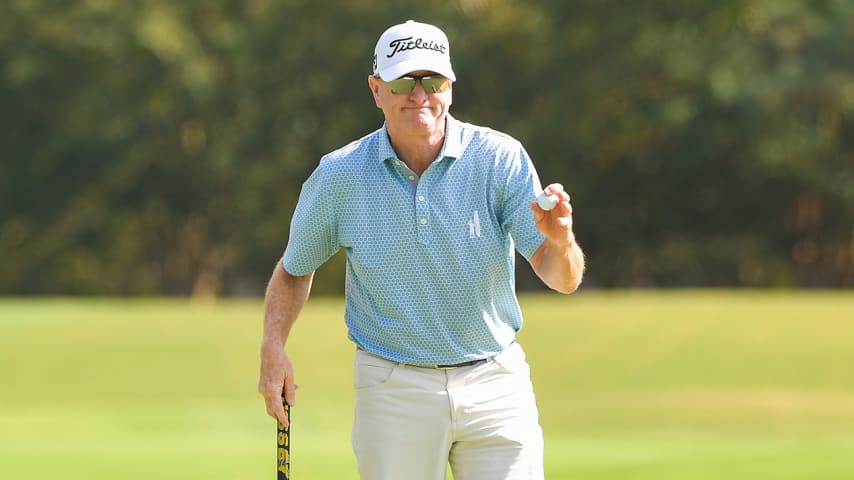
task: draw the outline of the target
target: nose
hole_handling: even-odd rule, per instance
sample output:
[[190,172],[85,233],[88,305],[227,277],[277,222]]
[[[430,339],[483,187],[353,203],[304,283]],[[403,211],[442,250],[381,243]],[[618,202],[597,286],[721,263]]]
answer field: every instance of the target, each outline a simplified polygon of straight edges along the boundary
[[422,79],[418,78],[411,93],[410,94],[410,98],[417,100],[422,100],[428,97],[428,95],[422,84]]

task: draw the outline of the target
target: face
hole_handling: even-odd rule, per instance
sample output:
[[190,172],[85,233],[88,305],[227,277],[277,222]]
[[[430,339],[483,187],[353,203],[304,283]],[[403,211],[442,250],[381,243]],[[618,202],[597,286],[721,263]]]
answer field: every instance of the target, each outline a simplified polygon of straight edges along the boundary
[[[389,130],[416,133],[420,131],[429,132],[435,129],[443,129],[445,117],[452,102],[452,83],[445,91],[436,93],[425,91],[421,81],[416,82],[411,93],[392,93],[389,89],[387,83],[376,77],[369,75],[369,85],[372,91],[377,107],[383,111]],[[427,75],[435,75],[435,72],[423,71],[412,71],[404,76],[417,77]]]

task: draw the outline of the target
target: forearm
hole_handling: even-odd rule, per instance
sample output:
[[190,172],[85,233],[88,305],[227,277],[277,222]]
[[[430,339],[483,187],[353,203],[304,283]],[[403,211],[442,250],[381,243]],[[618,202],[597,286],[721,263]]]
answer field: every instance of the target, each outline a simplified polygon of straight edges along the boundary
[[277,264],[268,286],[265,299],[264,331],[261,348],[261,365],[258,390],[265,399],[268,414],[275,417],[284,425],[288,425],[288,420],[283,408],[281,400],[283,394],[288,405],[294,405],[296,385],[294,379],[294,370],[289,358],[285,353],[283,348],[292,327],[308,296],[310,290],[313,274],[299,277],[293,276],[286,272],[281,264]]
[[559,244],[551,243],[547,238],[532,257],[530,262],[534,270],[544,283],[552,289],[567,294],[574,292],[579,286],[582,280],[585,268],[585,262],[584,255],[578,243],[573,238],[565,244]]
[[314,273],[304,276],[291,276],[279,262],[274,270],[267,288],[265,300],[264,332],[262,342],[262,349],[271,348],[280,349],[284,346],[291,329],[304,305],[309,294]]

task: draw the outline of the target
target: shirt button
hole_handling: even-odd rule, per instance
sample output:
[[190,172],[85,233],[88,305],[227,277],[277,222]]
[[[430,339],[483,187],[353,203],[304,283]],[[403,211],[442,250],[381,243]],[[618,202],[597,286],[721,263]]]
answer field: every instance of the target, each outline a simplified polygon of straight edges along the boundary
[[413,175],[409,175],[408,178],[410,181],[414,181],[415,180],[415,176]]
[[425,201],[425,197],[423,195],[419,195],[418,198],[418,199],[420,202],[424,202]]
[[425,218],[424,218],[420,219],[421,226],[422,225],[426,225],[427,223],[427,219]]

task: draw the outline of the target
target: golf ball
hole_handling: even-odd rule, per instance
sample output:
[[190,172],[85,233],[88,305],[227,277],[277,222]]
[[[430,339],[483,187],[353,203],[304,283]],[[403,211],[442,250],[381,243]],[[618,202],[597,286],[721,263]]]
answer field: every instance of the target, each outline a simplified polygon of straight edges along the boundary
[[536,201],[542,209],[547,211],[552,209],[556,206],[559,201],[558,195],[548,195],[544,192],[541,192],[537,197]]

